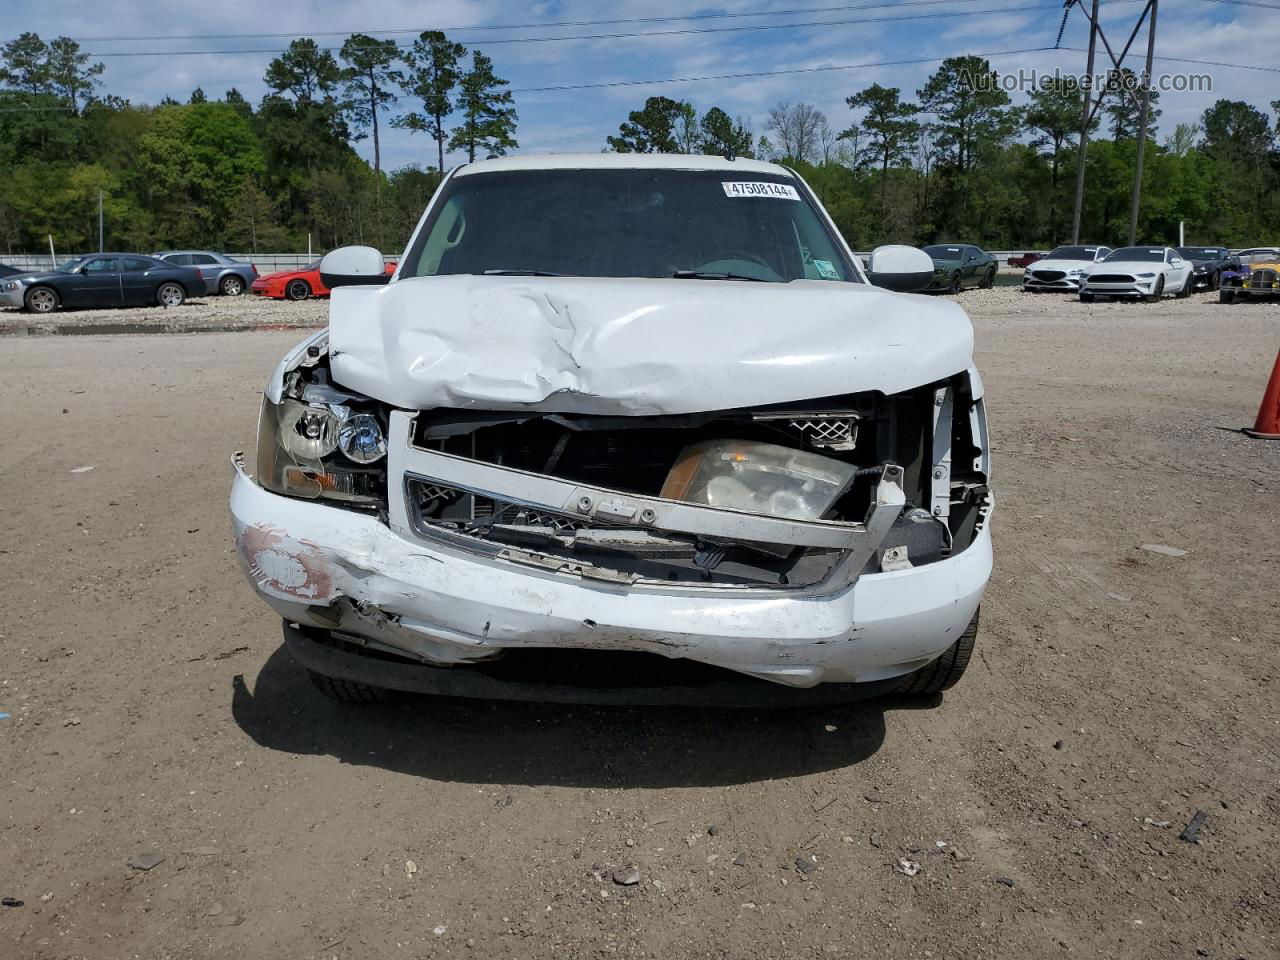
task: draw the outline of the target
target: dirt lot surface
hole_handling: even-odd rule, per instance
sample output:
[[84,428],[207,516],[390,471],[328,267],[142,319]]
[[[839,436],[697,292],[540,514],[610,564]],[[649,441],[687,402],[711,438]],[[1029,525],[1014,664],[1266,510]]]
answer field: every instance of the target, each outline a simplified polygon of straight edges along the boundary
[[[233,555],[226,507],[231,451],[252,445],[260,386],[297,332],[0,339],[3,614],[0,637],[0,893],[25,905],[0,909],[0,958],[254,958],[511,957],[1272,958],[1280,955],[1280,730],[1279,447],[1226,431],[1252,421],[1280,339],[1280,307],[1188,301],[1093,306],[999,289],[961,295],[975,319],[996,450],[996,569],[976,657],[963,683],[933,703],[896,701],[795,713],[609,710],[451,701],[350,709],[322,700],[281,648],[279,624],[244,584]],[[1198,809],[1208,815],[1194,844],[1178,836]]]
[[16,309],[0,309],[0,335],[16,335],[51,333],[102,334],[233,331],[248,329],[268,330],[323,326],[328,317],[328,299],[322,298],[299,301],[277,301],[250,295],[236,297],[204,297],[188,301],[180,307],[169,309],[157,305],[143,308],[80,310],[60,310],[52,314],[40,315]]

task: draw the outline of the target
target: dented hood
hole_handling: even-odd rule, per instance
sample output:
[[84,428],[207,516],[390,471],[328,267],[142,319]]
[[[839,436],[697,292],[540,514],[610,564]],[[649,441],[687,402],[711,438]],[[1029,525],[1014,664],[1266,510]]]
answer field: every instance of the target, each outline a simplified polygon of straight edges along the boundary
[[329,347],[334,380],[346,387],[403,409],[457,408],[627,415],[679,414],[796,401],[867,390],[895,393],[953,375],[971,365],[973,330],[963,310],[953,302],[916,295],[895,294],[868,285],[822,281],[795,281],[785,284],[693,280],[499,277],[456,275],[401,279],[380,287],[341,287],[332,292]]

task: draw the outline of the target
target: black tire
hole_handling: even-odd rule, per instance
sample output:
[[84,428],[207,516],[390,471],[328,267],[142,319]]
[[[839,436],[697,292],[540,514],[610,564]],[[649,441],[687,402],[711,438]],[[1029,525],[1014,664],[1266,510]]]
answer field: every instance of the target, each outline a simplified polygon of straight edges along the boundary
[[357,682],[331,677],[308,669],[311,681],[326,698],[339,702],[350,703],[388,703],[396,701],[401,695],[394,691]]
[[1210,275],[1208,290],[1211,292],[1220,288],[1221,280],[1221,276],[1220,271],[1216,271]]
[[56,290],[47,286],[34,286],[25,293],[24,300],[24,306],[28,312],[45,314],[55,312],[61,305],[60,298]]
[[157,288],[156,301],[158,305],[168,308],[181,306],[186,301],[186,290],[177,282],[167,282],[162,284]]
[[1143,295],[1143,299],[1149,303],[1157,303],[1163,298],[1164,286],[1164,276],[1157,277],[1157,282],[1151,294]]
[[970,661],[976,644],[980,615],[979,610],[956,642],[936,660],[905,677],[897,692],[906,695],[929,695],[939,693],[952,687],[960,680]]
[[1235,290],[1230,288],[1219,288],[1219,303],[1224,304],[1232,304],[1235,299]]
[[239,296],[244,292],[245,286],[243,279],[236,275],[232,274],[223,278],[219,285],[219,291],[221,295],[228,296]]
[[962,290],[961,274],[958,270],[952,274],[951,281],[946,291],[951,294],[959,294]]
[[1079,300],[1084,303],[1091,303],[1095,302],[1095,296],[1093,293],[1081,292],[1079,295]]
[[311,296],[312,290],[308,282],[299,278],[289,282],[286,288],[285,292],[287,299],[295,301],[305,300]]
[[996,274],[996,270],[994,267],[987,271],[979,285],[980,289],[989,289],[993,287]]
[[1176,298],[1181,299],[1187,299],[1192,295],[1193,289],[1193,278],[1189,275],[1182,287],[1175,295]]

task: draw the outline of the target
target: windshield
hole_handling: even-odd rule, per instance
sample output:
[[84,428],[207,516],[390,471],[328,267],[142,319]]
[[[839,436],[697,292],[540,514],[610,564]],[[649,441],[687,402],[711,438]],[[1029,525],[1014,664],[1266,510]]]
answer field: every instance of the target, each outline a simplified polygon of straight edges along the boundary
[[1082,246],[1062,246],[1052,250],[1045,259],[1052,260],[1068,260],[1093,261],[1099,248]]
[[814,207],[789,178],[761,173],[735,174],[716,171],[629,169],[565,169],[494,172],[454,176],[409,250],[400,277],[469,274],[557,275],[561,276],[738,279],[784,282],[799,279],[861,281]]
[[75,258],[64,261],[56,268],[56,272],[65,273],[73,272],[81,265],[85,258]]
[[1178,247],[1177,252],[1182,256],[1189,259],[1219,259],[1224,257],[1228,254],[1224,248],[1210,247]]
[[963,253],[962,248],[958,246],[940,245],[931,245],[923,248],[924,252],[934,259],[951,260],[962,258]]
[[1151,248],[1127,247],[1115,250],[1106,257],[1104,262],[1130,261],[1135,262],[1164,262],[1164,248]]

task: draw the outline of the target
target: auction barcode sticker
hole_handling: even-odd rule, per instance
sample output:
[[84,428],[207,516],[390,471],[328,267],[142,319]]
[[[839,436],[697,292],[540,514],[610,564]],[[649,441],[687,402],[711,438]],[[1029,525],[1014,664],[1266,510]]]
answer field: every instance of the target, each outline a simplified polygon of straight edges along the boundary
[[727,181],[721,183],[726,196],[738,198],[745,197],[761,197],[786,199],[797,201],[801,199],[796,189],[788,184],[768,182]]

